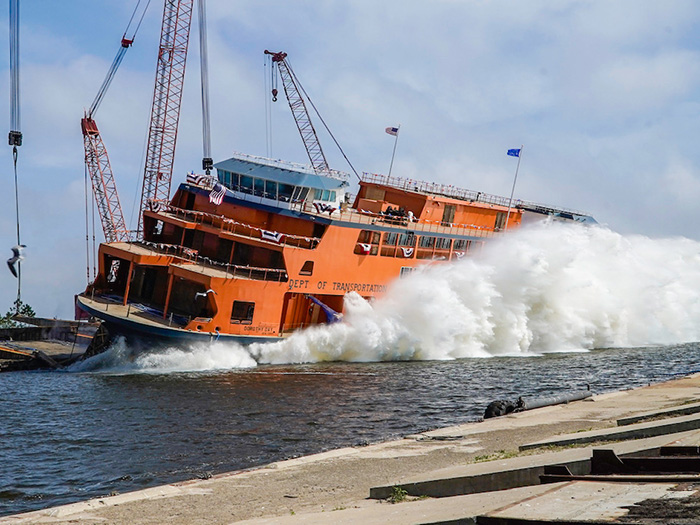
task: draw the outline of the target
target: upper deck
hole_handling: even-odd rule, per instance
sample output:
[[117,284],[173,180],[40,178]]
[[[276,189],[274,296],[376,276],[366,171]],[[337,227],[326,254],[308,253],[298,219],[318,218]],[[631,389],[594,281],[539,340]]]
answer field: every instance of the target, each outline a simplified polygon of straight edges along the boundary
[[504,207],[512,206],[514,208],[542,214],[555,216],[585,222],[598,222],[587,212],[563,207],[544,204],[519,199],[511,201],[505,197],[462,188],[452,185],[448,185],[371,173],[363,173],[361,183],[372,185],[390,187],[404,191],[459,200],[471,203],[477,202]]
[[[490,237],[521,223],[525,212],[536,212],[574,220],[592,219],[588,214],[566,208],[546,206],[519,200],[511,202],[507,198],[452,186],[396,177],[365,173],[361,177],[358,194],[352,198],[346,191],[349,176],[340,172],[316,173],[299,165],[240,154],[217,164],[217,178],[210,176],[188,176],[188,183],[181,185],[171,203],[157,211],[147,212],[143,216],[153,221],[160,220],[175,226],[174,234],[152,240],[177,244],[182,231],[196,230],[234,241],[248,239],[253,245],[278,250],[284,246],[313,250],[318,246],[328,226],[366,227],[377,232],[406,231],[420,235],[429,233],[439,237],[456,237],[477,238]],[[218,200],[211,197],[215,193],[220,194]]]
[[[308,166],[284,161],[237,153],[234,157],[216,164],[219,182],[243,200],[290,209],[303,204],[316,206],[321,214],[333,209],[347,209],[350,197],[346,189],[349,185],[350,174],[333,170],[317,174]],[[456,186],[370,173],[364,173],[360,179],[360,189],[352,207],[359,211],[384,215],[390,206],[393,212],[403,209],[404,213],[419,219],[430,220],[421,205],[428,200],[458,207],[456,215],[464,218],[465,214],[459,212],[459,207],[464,211],[467,204],[473,209],[483,205],[506,211],[508,215],[522,211],[591,223],[596,222],[588,213],[574,209],[520,200],[513,201],[505,197],[462,188]],[[510,217],[494,221],[493,229],[497,231],[504,229]],[[379,193],[368,188],[397,190],[390,193],[393,201],[386,199],[386,190],[378,199]],[[456,223],[449,211],[442,223]],[[455,221],[466,225],[474,221]],[[417,196],[425,197],[423,201],[417,200]],[[518,223],[518,217],[513,217],[514,222]],[[478,223],[482,229],[486,224]]]

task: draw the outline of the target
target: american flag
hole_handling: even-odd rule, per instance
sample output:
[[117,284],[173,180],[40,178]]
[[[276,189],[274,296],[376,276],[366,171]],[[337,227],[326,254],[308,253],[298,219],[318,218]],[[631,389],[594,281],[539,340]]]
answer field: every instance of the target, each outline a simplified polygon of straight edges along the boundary
[[389,134],[393,136],[397,136],[399,131],[399,128],[397,127],[387,127],[385,130],[387,134]]
[[209,201],[217,205],[217,206],[221,204],[223,200],[224,196],[226,192],[226,188],[224,186],[217,182],[212,189],[209,195]]

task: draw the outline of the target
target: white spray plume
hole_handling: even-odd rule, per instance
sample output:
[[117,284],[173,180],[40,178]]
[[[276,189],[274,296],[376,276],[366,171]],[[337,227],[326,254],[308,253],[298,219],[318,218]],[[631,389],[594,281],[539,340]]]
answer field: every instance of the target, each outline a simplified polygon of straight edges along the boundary
[[222,343],[138,356],[128,369],[157,370],[211,370],[254,366],[256,362],[273,364],[335,361],[438,360],[505,355],[527,355],[598,348],[670,344],[700,340],[700,243],[684,238],[654,240],[641,236],[623,236],[601,227],[542,222],[487,242],[483,250],[455,263],[432,263],[393,283],[383,297],[370,303],[353,292],[345,297],[345,318],[340,324],[315,326],[274,343],[243,346]]
[[229,345],[218,342],[193,344],[186,348],[167,348],[152,352],[144,352],[134,353],[125,342],[123,338],[118,338],[108,350],[87,360],[76,363],[69,369],[73,372],[91,372],[96,371],[113,373],[159,373],[224,370],[256,367],[257,363],[244,348],[237,345]]
[[482,252],[455,264],[435,264],[394,283],[383,298],[370,304],[354,293],[345,298],[346,317],[342,324],[316,327],[297,333],[279,343],[251,346],[250,351],[259,363],[294,363],[330,360],[371,361],[413,359],[447,359],[504,355],[529,355],[547,352],[576,351],[598,348],[667,344],[700,340],[700,243],[683,238],[654,240],[641,236],[625,237],[604,228],[552,222],[543,222],[487,243]]

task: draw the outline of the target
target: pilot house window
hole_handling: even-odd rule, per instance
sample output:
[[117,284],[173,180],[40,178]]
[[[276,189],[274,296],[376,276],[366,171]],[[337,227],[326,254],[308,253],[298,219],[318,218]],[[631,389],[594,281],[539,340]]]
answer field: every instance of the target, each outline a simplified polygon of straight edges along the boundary
[[245,193],[252,194],[253,192],[253,178],[249,176],[242,175],[240,179],[240,191]]
[[237,324],[251,324],[253,318],[255,303],[251,302],[234,301],[233,304],[231,318],[231,322]]

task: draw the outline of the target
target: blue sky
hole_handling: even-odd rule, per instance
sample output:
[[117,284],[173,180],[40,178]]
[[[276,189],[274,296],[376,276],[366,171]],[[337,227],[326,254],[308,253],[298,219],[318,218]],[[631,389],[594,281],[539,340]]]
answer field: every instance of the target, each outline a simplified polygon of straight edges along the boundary
[[[402,125],[393,174],[508,196],[516,162],[505,150],[525,144],[515,198],[585,210],[615,231],[658,238],[683,236],[699,240],[700,158],[696,142],[700,134],[700,3],[689,1],[484,1],[296,1],[208,0],[213,156],[216,162],[237,151],[305,162],[305,152],[283,98],[272,106],[271,124],[266,121],[264,49],[287,51],[295,72],[358,171],[387,173],[393,144],[384,127]],[[116,52],[136,1],[24,0],[21,7],[22,129],[24,136],[19,163],[22,237],[28,248],[23,267],[23,297],[42,316],[72,316],[72,297],[86,285],[84,170],[80,118],[93,99]],[[127,221],[135,226],[134,202],[138,196],[155,69],[162,2],[153,1],[134,46],[130,49],[96,118],[108,148]],[[202,161],[197,32],[193,27],[174,178],[176,184]],[[9,258],[15,235],[11,147],[0,148],[1,241]],[[8,271],[0,274],[0,313],[8,310],[16,294],[16,282]],[[334,168],[350,171],[328,136],[321,134],[322,143]],[[9,93],[8,48],[0,57],[3,79],[0,92]],[[4,95],[0,116],[9,131],[9,95]],[[0,18],[0,41],[7,42],[7,8]],[[265,138],[269,128],[273,137],[270,152]]]

